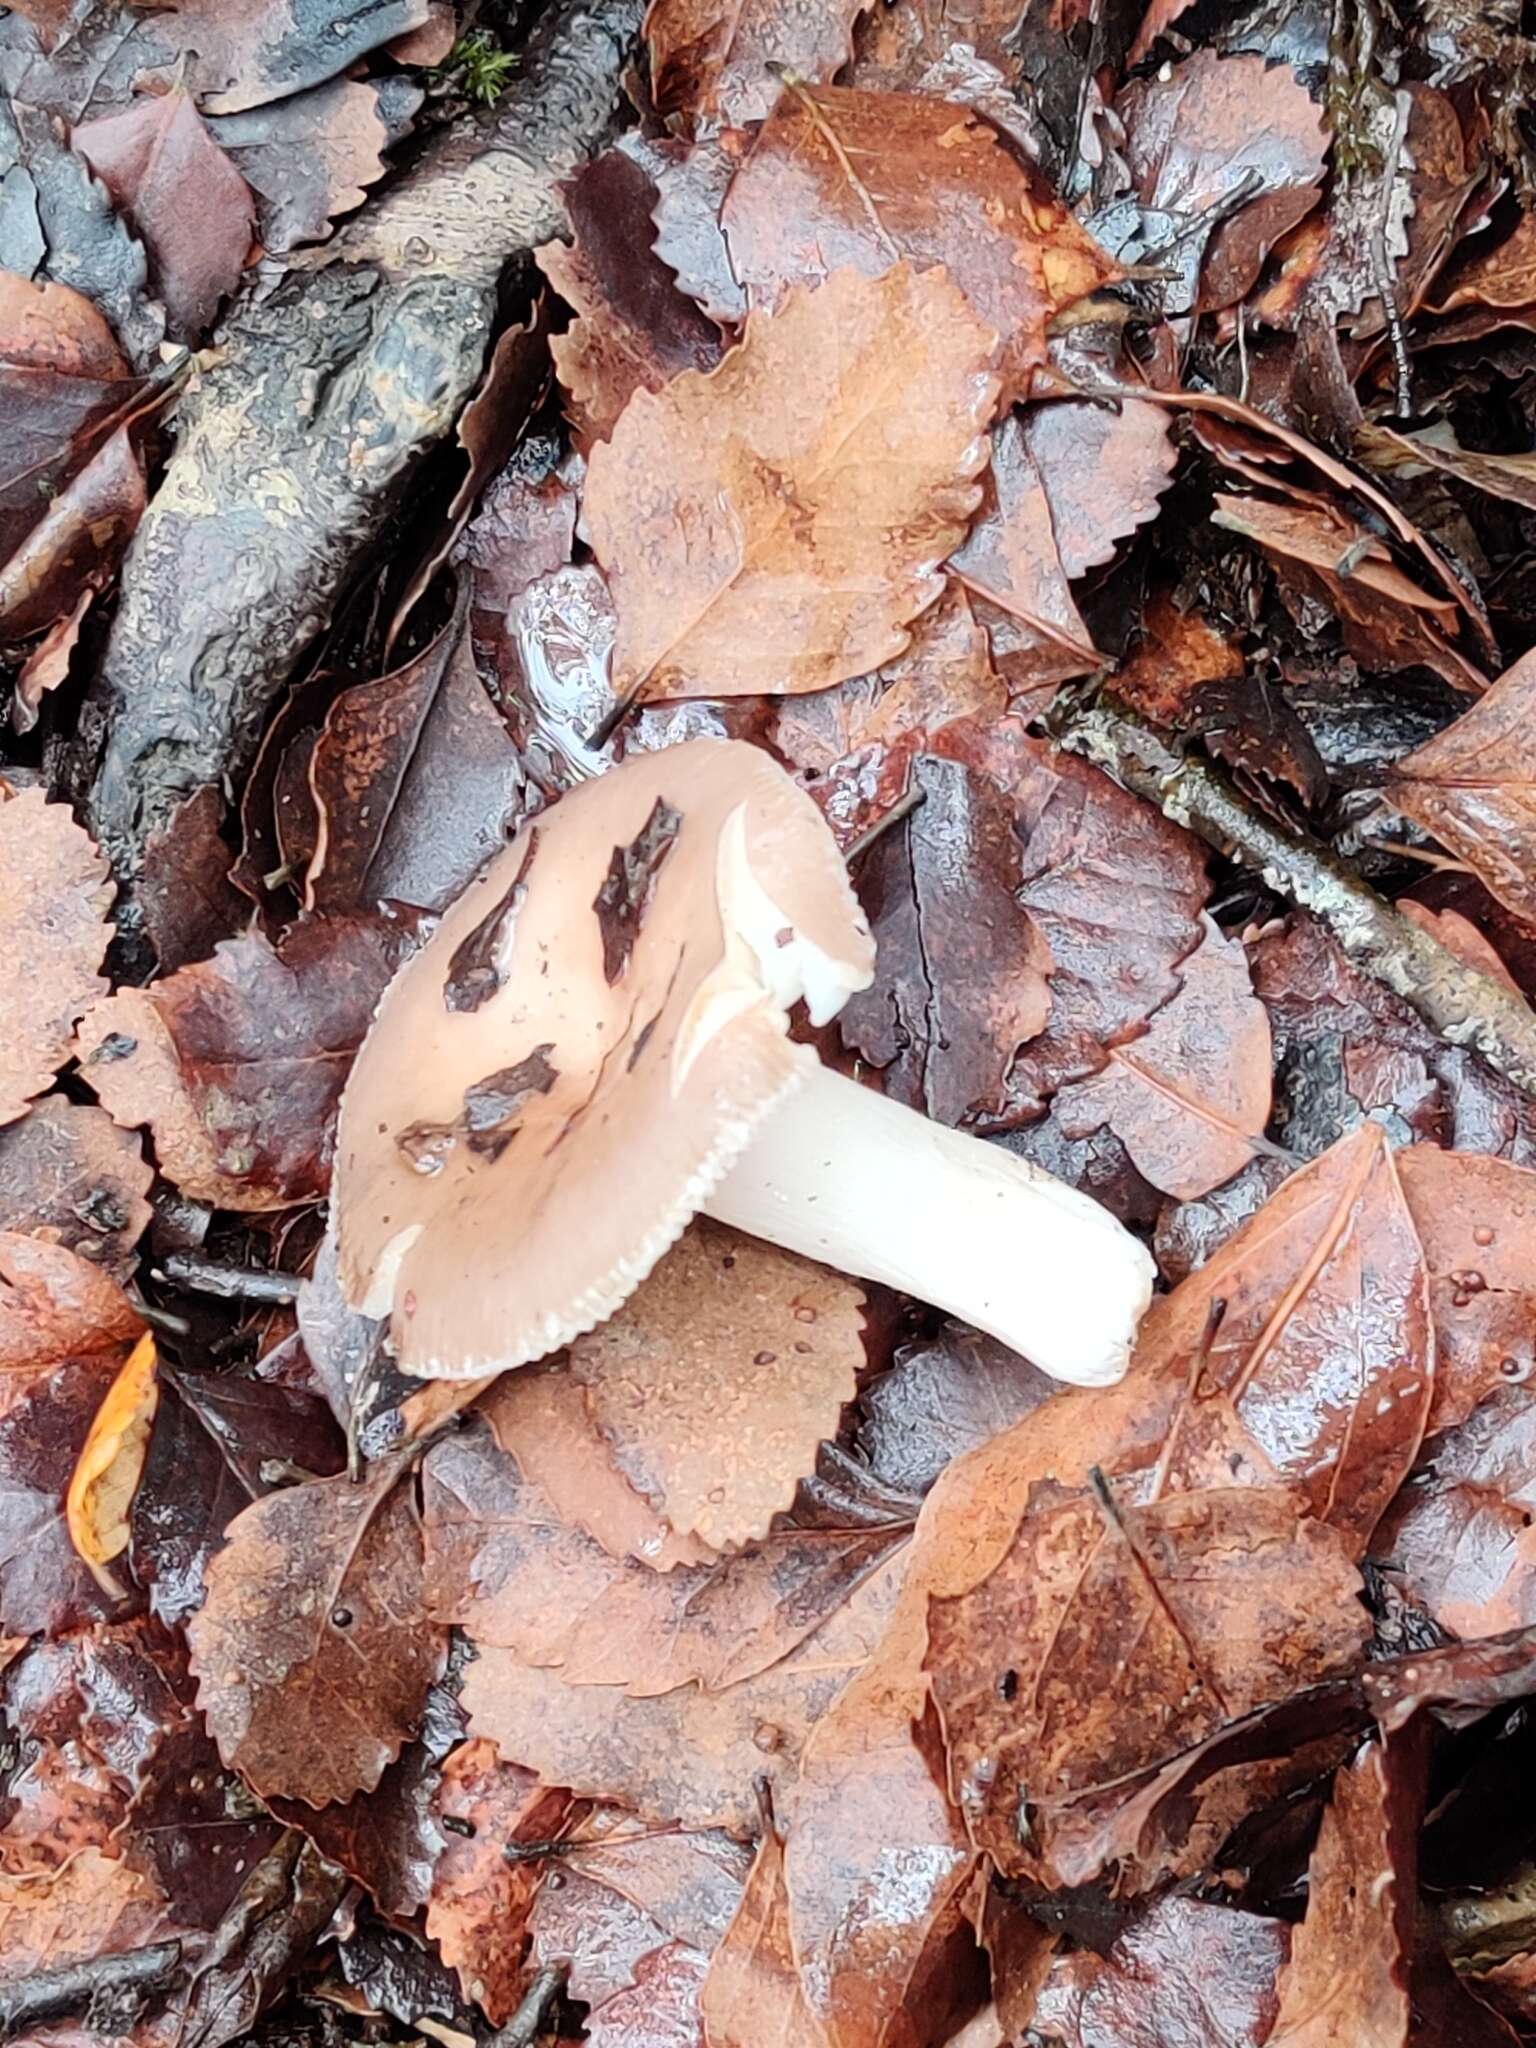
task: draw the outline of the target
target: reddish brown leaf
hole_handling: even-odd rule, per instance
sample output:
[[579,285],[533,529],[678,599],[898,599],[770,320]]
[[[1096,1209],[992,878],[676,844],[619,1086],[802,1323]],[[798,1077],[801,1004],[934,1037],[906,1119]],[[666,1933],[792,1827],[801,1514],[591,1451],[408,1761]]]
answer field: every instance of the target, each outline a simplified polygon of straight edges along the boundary
[[[476,1740],[459,1745],[444,1761],[434,1802],[444,1846],[434,1866],[426,1913],[426,1930],[438,1944],[445,1962],[457,1971],[466,1996],[478,2003],[494,2025],[504,2024],[521,1997],[528,1916],[540,1875],[538,1862],[509,1860],[505,1852],[512,1843],[546,1841],[561,1833],[570,1804],[568,1794],[546,1791],[530,1773],[499,1761],[491,1744]],[[441,1831],[444,1816],[462,1826]]]
[[1145,1035],[1111,1049],[1108,1065],[1096,1076],[1058,1092],[1053,1111],[1068,1136],[1080,1136],[1106,1123],[1121,1138],[1137,1168],[1156,1186],[1179,1199],[1194,1199],[1231,1178],[1252,1156],[1270,1113],[1272,1046],[1267,1013],[1253,995],[1243,947],[1225,938],[1211,919],[1205,917],[1202,942],[1183,964],[1181,991],[1153,1015]]
[[585,166],[563,189],[573,241],[549,243],[536,254],[542,272],[578,316],[564,335],[554,337],[551,348],[572,421],[584,439],[605,437],[637,388],[657,392],[684,370],[709,371],[719,360],[723,347],[719,330],[679,288],[667,266],[651,251],[652,211],[658,192],[644,169],[628,154],[615,148]]
[[1263,2048],[1276,2016],[1275,1978],[1288,1953],[1288,1931],[1281,1921],[1189,1898],[1171,1896],[1156,1903],[1132,1921],[1105,1956],[1086,1948],[1057,1960],[1043,1986],[1032,2019],[1038,2035],[1062,2048],[1149,2048],[1153,2042],[1215,2048]]
[[824,2038],[805,2005],[792,1945],[782,1839],[771,1825],[761,1835],[756,1859],[736,1913],[712,1959],[700,1996],[700,2011],[710,2048],[821,2048]]
[[437,911],[454,898],[521,820],[523,781],[515,748],[477,675],[461,613],[424,650],[390,675],[344,690],[331,706],[309,759],[308,778],[318,817],[317,841],[305,880],[305,906],[323,917],[367,916],[389,900]]
[[106,186],[117,208],[150,252],[152,285],[165,305],[173,339],[197,341],[237,281],[251,244],[255,206],[249,186],[214,140],[188,92],[176,89],[156,97],[146,93],[123,113],[88,122],[72,132],[72,144]]
[[976,313],[1000,337],[1003,386],[1010,395],[1026,395],[1032,373],[1046,358],[1046,324],[1061,307],[1111,281],[1119,272],[1023,158],[1013,153],[989,122],[949,101],[909,94],[878,93],[788,82],[730,186],[721,215],[733,267],[753,305],[774,305],[794,286],[847,266],[876,278],[898,262],[946,269]]
[[106,862],[65,805],[49,804],[40,788],[13,794],[0,781],[0,869],[6,881],[0,909],[0,1124],[22,1116],[30,1099],[46,1090],[68,1055],[74,1024],[107,985],[99,972],[113,931],[107,915],[115,893]]
[[401,919],[315,919],[291,926],[278,950],[258,934],[224,942],[209,960],[181,970],[145,991],[126,990],[94,1007],[79,1036],[85,1076],[118,1123],[149,1124],[163,1168],[184,1192],[246,1210],[278,1207],[322,1193],[328,1183],[335,1110],[346,1074],[384,988],[412,943],[412,925]]
[[859,879],[877,943],[876,980],[846,1003],[839,1023],[844,1042],[885,1073],[886,1090],[947,1123],[998,1119],[1007,1103],[1011,1068],[1018,1049],[1042,1031],[1051,1007],[1052,954],[1039,929],[1018,905],[1024,855],[1014,828],[1015,805],[988,777],[954,761],[921,756],[913,764],[912,781],[925,798],[901,837],[887,839],[864,865]]
[[1459,267],[1434,310],[1444,312],[1468,305],[1502,308],[1521,308],[1536,304],[1536,213],[1522,211],[1512,231],[1495,247],[1477,254],[1478,243],[1473,243],[1471,260]]
[[135,897],[163,975],[205,958],[249,918],[249,904],[230,881],[232,854],[219,829],[225,809],[221,791],[209,785],[185,800],[171,814],[162,830],[149,836]]
[[814,1467],[817,1444],[834,1436],[863,1360],[863,1296],[853,1284],[808,1261],[699,1217],[616,1316],[573,1343],[567,1370],[585,1388],[589,1409],[621,1472],[672,1529],[723,1550],[767,1536],[773,1516],[791,1507],[799,1480]]
[[163,28],[189,56],[186,68],[201,105],[225,115],[289,96],[343,73],[358,59],[429,21],[432,0],[375,0],[363,9],[337,17],[331,10],[314,16],[295,0],[182,0]]
[[[1322,112],[1287,65],[1270,65],[1261,56],[1223,56],[1204,50],[1149,79],[1132,81],[1116,102],[1126,128],[1126,152],[1137,194],[1144,206],[1176,217],[1185,230],[1171,258],[1182,274],[1183,298],[1174,310],[1187,311],[1197,301],[1208,310],[1236,303],[1249,291],[1272,244],[1315,205],[1329,139]],[[1257,175],[1257,193],[1210,238],[1186,226],[1245,186]]]
[[123,1280],[132,1271],[135,1245],[151,1218],[147,1195],[154,1177],[136,1137],[115,1127],[103,1111],[54,1095],[37,1104],[25,1118],[0,1132],[0,1230],[40,1238],[67,1247]]
[[9,639],[26,637],[51,627],[78,605],[82,586],[97,591],[114,571],[121,548],[136,526],[146,503],[142,465],[125,427],[119,428],[64,487],[0,572],[0,634]]
[[512,602],[532,584],[565,568],[570,559],[574,540],[579,482],[585,469],[577,454],[554,464],[547,444],[534,443],[517,450],[483,492],[457,552],[473,566],[472,603],[478,636],[482,623],[499,622]]
[[[1012,412],[995,429],[980,515],[949,566],[983,609],[1000,667],[1018,687],[1044,678],[1054,681],[1097,667],[1098,659],[1072,597],[1056,540],[1049,499],[1018,414]],[[1005,632],[992,625],[991,612],[1002,613]]]
[[69,1251],[40,1239],[0,1235],[0,1626],[8,1635],[57,1630],[105,1612],[110,1605],[72,1547],[64,1524],[65,1495],[99,1403],[143,1326],[115,1281]]
[[997,382],[985,369],[992,340],[947,279],[902,267],[870,281],[849,270],[788,295],[775,313],[749,316],[742,342],[707,376],[684,372],[659,395],[637,390],[609,441],[593,450],[583,516],[618,605],[615,687],[656,696],[727,696],[818,689],[891,660],[907,643],[906,623],[940,593],[938,565],[958,541],[971,511]]
[[361,81],[344,77],[246,112],[219,116],[207,124],[216,144],[259,197],[261,240],[268,251],[283,255],[303,243],[324,239],[334,219],[362,204],[366,189],[384,174],[384,153],[408,128],[421,94],[397,77]]
[[[1415,1462],[1433,1400],[1435,1366],[1426,1261],[1388,1142],[1378,1125],[1367,1123],[1285,1183],[1250,1223],[1171,1295],[1154,1304],[1138,1342],[1137,1367],[1184,1382],[1197,1359],[1207,1396],[1221,1395],[1277,1470],[1299,1486],[1312,1514],[1342,1531],[1352,1555],[1361,1554],[1376,1522]],[[1219,1326],[1205,1349],[1212,1304],[1226,1304]]]
[[657,107],[708,128],[718,121],[740,123],[767,115],[779,94],[780,66],[813,81],[832,77],[850,57],[853,26],[866,0],[831,0],[831,5],[799,0],[788,6],[771,4],[771,0],[739,0],[739,4],[723,5],[720,0],[652,0],[645,23],[651,61],[652,88]]
[[137,386],[107,324],[92,302],[61,283],[35,284],[11,272],[0,273],[0,365],[7,391],[6,451],[0,462],[0,559],[6,558],[56,499],[68,477],[81,467],[108,420],[134,395]]
[[1308,1871],[1306,1914],[1278,1980],[1279,2010],[1268,2048],[1405,2048],[1410,2028],[1409,1965],[1414,1943],[1416,1861],[1415,1840],[1422,1789],[1413,1744],[1401,1739],[1368,1745],[1350,1767],[1339,1772]]
[[1528,654],[1507,670],[1478,702],[1451,725],[1399,763],[1390,786],[1390,797],[1401,809],[1472,866],[1494,895],[1521,918],[1536,918],[1536,784],[1529,753],[1530,722],[1536,697],[1536,655]]
[[874,1382],[863,1394],[864,1419],[856,1443],[880,1481],[917,1497],[925,1493],[948,1462],[1023,1418],[1057,1391],[1058,1385],[1014,1351],[967,1326],[950,1321],[933,1338],[903,1347],[890,1371]]
[[46,1882],[0,1875],[0,1953],[4,1956],[8,1976],[21,1977],[143,1947],[179,1931],[158,1883],[136,1861],[90,1846],[82,1849]]
[[1200,941],[1199,907],[1205,894],[1204,854],[1191,837],[1091,766],[1032,740],[1013,794],[1025,849],[1019,902],[1049,945],[1052,964],[1050,1013],[1043,1032],[1016,1059],[1009,1079],[1012,1102],[1023,1115],[1037,1114],[1056,1087],[1100,1069],[1110,1047],[1134,1037],[1151,1014],[1177,991],[1179,967]]
[[1168,590],[1160,587],[1149,596],[1142,618],[1142,639],[1116,673],[1116,693],[1157,724],[1177,726],[1189,723],[1202,691],[1208,686],[1244,676],[1245,665],[1241,649],[1196,609],[1181,610]]
[[1059,401],[1028,407],[1022,415],[1022,436],[1046,496],[1056,548],[1065,576],[1074,580],[1112,558],[1118,542],[1156,516],[1160,497],[1171,482],[1178,455],[1165,418],[1156,407],[1127,399],[1115,411],[1099,405]]
[[389,1469],[360,1485],[342,1476],[280,1490],[246,1508],[229,1527],[227,1544],[207,1568],[205,1605],[187,1626],[201,1709],[225,1759],[264,1793],[286,1795],[317,1808],[372,1787],[418,1725],[426,1689],[443,1664],[444,1638],[422,1611],[421,1531],[409,1488]]

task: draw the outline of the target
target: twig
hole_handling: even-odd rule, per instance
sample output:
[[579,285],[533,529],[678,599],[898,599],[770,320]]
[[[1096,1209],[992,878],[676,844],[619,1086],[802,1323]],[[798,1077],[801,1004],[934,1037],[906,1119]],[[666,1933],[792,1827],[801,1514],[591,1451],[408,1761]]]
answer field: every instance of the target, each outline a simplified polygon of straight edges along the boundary
[[0,2038],[16,2034],[22,2027],[74,2012],[100,1998],[131,1991],[143,1993],[164,1986],[174,1975],[181,1960],[181,1944],[175,1940],[148,1947],[93,1959],[0,1983]]
[[237,1267],[187,1253],[172,1253],[156,1270],[156,1277],[190,1291],[230,1300],[245,1300],[267,1304],[286,1304],[296,1300],[302,1283],[299,1276],[269,1270]]
[[1400,913],[1319,842],[1283,832],[1238,793],[1225,776],[1203,759],[1179,752],[1112,694],[1067,691],[1059,697],[1048,720],[1057,743],[1089,760],[1222,852],[1259,871],[1269,886],[1318,917],[1356,965],[1403,999],[1435,1033],[1454,1046],[1470,1048],[1523,1091],[1536,1096],[1536,1015],[1523,999],[1497,980],[1469,966]]
[[914,781],[897,802],[847,848],[844,857],[846,866],[853,868],[878,840],[922,806],[927,801],[927,792]]
[[543,2027],[550,2008],[562,1989],[567,1973],[564,1967],[550,1966],[539,1971],[511,2019],[491,2039],[490,2048],[530,2048]]

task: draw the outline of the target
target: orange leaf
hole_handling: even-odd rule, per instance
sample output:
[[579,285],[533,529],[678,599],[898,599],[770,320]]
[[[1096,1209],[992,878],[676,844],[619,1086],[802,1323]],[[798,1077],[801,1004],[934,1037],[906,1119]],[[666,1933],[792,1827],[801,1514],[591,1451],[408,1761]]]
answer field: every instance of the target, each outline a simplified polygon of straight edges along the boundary
[[75,1468],[66,1495],[66,1522],[73,1545],[106,1591],[115,1596],[121,1591],[106,1566],[126,1549],[130,1538],[129,1515],[147,1455],[150,1433],[159,1402],[156,1349],[152,1333],[144,1332],[101,1401]]

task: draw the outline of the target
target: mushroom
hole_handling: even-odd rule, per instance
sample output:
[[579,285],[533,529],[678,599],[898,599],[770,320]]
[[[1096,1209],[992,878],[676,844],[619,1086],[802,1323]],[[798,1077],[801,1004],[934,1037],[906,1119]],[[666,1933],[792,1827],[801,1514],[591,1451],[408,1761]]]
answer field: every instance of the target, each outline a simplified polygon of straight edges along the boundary
[[797,1000],[820,1026],[873,977],[874,946],[831,835],[810,799],[768,755],[747,743],[702,739],[632,758],[539,816],[467,888],[385,993],[341,1104],[335,1190],[341,1285],[355,1309],[390,1321],[398,1364],[418,1376],[478,1377],[555,1351],[615,1312],[699,1211],[860,1278],[883,1282],[963,1317],[1062,1379],[1101,1385],[1121,1376],[1154,1276],[1147,1250],[1091,1199],[1005,1151],[935,1123],[826,1067],[786,1029]]

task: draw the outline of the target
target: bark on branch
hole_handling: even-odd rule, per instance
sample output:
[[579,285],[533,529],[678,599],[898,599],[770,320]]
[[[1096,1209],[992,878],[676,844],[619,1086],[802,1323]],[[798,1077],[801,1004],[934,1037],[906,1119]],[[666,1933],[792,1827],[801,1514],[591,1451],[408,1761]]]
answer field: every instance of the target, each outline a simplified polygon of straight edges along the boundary
[[425,455],[448,433],[477,380],[496,321],[499,282],[508,263],[562,229],[559,187],[609,130],[640,13],[640,0],[569,0],[552,9],[529,44],[517,79],[492,116],[447,133],[398,186],[267,298],[238,304],[219,339],[219,359],[180,406],[177,447],[126,560],[121,598],[100,673],[84,708],[72,777],[119,878],[130,891],[148,839],[199,788],[228,785],[247,766],[274,698],[320,629]]
[[1319,843],[1282,831],[1252,805],[1210,763],[1174,748],[1109,691],[1061,695],[1049,716],[1050,729],[1058,744],[1085,757],[1218,850],[1259,871],[1269,886],[1320,918],[1354,963],[1407,1002],[1430,1028],[1452,1045],[1473,1049],[1521,1089],[1536,1096],[1536,1012],[1502,983],[1472,968],[1407,919]]

